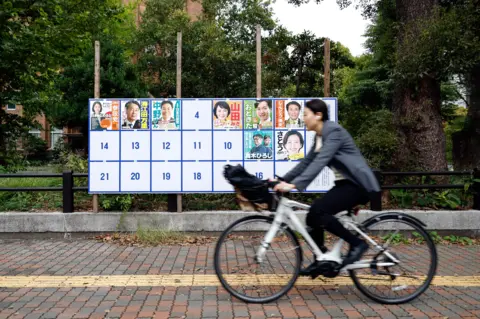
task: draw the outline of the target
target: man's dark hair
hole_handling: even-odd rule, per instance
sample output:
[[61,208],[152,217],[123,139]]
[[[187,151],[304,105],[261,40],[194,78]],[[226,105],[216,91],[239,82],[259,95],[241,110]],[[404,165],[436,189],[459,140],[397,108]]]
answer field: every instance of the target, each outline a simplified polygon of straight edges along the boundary
[[272,100],[268,100],[264,99],[262,100],[260,100],[254,104],[254,105],[256,109],[261,102],[265,102],[270,110],[272,108],[271,101]]
[[297,135],[299,138],[301,145],[302,148],[304,144],[304,140],[303,137],[300,133],[300,132],[293,130],[290,131],[288,131],[283,138],[283,142],[284,146],[286,145],[289,137],[293,135]]
[[253,138],[257,137],[257,136],[263,139],[263,135],[262,135],[258,133],[256,134],[254,134]]
[[322,117],[322,121],[326,122],[325,121],[329,120],[328,109],[327,105],[323,100],[319,99],[314,99],[307,102],[306,103],[306,107],[308,107],[312,112],[316,113],[321,112],[323,116]]
[[129,105],[134,104],[138,106],[140,110],[140,106],[139,102],[132,100],[128,101],[125,105],[125,109],[128,109],[129,107]]
[[289,105],[294,105],[298,106],[299,110],[301,109],[301,105],[297,102],[296,101],[292,101],[286,104],[286,106],[287,112],[289,109]]

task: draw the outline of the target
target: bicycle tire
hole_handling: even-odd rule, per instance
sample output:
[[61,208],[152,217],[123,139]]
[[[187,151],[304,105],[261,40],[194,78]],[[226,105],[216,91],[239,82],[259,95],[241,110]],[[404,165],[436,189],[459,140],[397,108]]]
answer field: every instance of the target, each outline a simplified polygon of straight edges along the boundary
[[[287,293],[294,285],[299,275],[302,261],[302,250],[299,242],[293,231],[288,227],[283,228],[290,239],[292,239],[295,246],[295,270],[291,280],[278,292],[269,297],[255,298],[242,295],[233,289],[226,281],[223,277],[220,265],[220,250],[225,239],[233,228],[246,222],[256,220],[260,220],[272,224],[274,218],[265,216],[254,215],[242,218],[229,225],[221,235],[216,243],[214,255],[214,266],[215,272],[221,284],[230,294],[243,301],[249,303],[268,303],[278,299]],[[281,225],[285,226],[285,224]]]
[[434,241],[422,225],[414,218],[406,214],[393,212],[389,212],[377,217],[372,218],[363,222],[361,226],[365,229],[371,228],[376,224],[391,220],[396,220],[411,226],[425,238],[425,243],[429,249],[431,257],[431,262],[426,280],[416,292],[408,296],[401,298],[396,298],[392,299],[388,298],[382,298],[373,294],[362,285],[358,279],[355,270],[348,270],[349,274],[355,285],[362,293],[372,300],[384,304],[401,304],[406,303],[415,299],[425,292],[429,287],[435,275],[438,264],[438,259],[436,247]]

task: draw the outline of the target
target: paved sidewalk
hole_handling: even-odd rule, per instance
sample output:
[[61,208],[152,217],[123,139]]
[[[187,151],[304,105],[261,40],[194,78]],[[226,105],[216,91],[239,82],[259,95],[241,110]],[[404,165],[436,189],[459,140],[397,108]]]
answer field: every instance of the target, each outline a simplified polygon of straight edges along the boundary
[[354,288],[349,278],[340,277],[326,282],[320,280],[312,281],[303,279],[285,296],[276,302],[260,305],[244,303],[230,296],[218,283],[214,274],[213,263],[214,244],[199,246],[177,246],[146,248],[121,246],[86,240],[64,241],[2,241],[0,247],[0,318],[413,318],[480,318],[480,246],[437,246],[439,257],[439,268],[433,285],[415,301],[399,306],[382,305],[371,301]]

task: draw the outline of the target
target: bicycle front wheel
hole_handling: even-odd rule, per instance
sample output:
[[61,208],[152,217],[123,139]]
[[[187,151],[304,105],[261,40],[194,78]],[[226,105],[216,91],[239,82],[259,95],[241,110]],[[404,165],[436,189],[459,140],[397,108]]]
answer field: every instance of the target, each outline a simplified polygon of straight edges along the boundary
[[[436,272],[437,266],[437,253],[435,245],[432,239],[419,222],[407,215],[399,213],[387,213],[363,222],[363,231],[385,250],[380,251],[371,246],[361,260],[370,264],[370,268],[349,270],[352,279],[357,288],[368,297],[375,301],[386,304],[400,304],[408,302],[420,296],[429,286]],[[396,265],[386,267],[374,266],[378,264],[395,262],[391,257],[399,261]]]
[[281,297],[291,289],[299,274],[301,263],[301,249],[297,238],[289,227],[284,224],[280,227],[262,257],[261,261],[257,261],[256,254],[261,245],[266,233],[272,226],[273,218],[265,216],[248,216],[233,223],[222,233],[216,245],[214,257],[214,268],[221,284],[229,293],[241,300],[250,303],[265,303],[273,301]]

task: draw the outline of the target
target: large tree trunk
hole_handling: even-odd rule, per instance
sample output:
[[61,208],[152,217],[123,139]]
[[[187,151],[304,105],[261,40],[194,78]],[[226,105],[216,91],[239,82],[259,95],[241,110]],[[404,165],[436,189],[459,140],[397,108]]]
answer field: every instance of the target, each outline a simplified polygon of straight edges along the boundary
[[[393,101],[393,109],[395,116],[395,121],[400,137],[400,147],[396,155],[397,167],[404,170],[415,169],[429,171],[447,169],[445,137],[441,115],[440,82],[436,80],[434,73],[415,80],[414,85],[398,80],[395,86]],[[438,2],[435,0],[396,0],[397,18],[400,23],[397,55],[402,56],[403,52],[408,52],[410,39],[421,33],[423,24],[418,22],[432,15],[434,5]],[[411,33],[406,33],[407,27]]]
[[480,63],[470,71],[472,72],[468,76],[470,96],[467,116],[463,130],[452,135],[453,145],[453,155],[454,165],[456,170],[467,170],[475,168],[480,169]]

